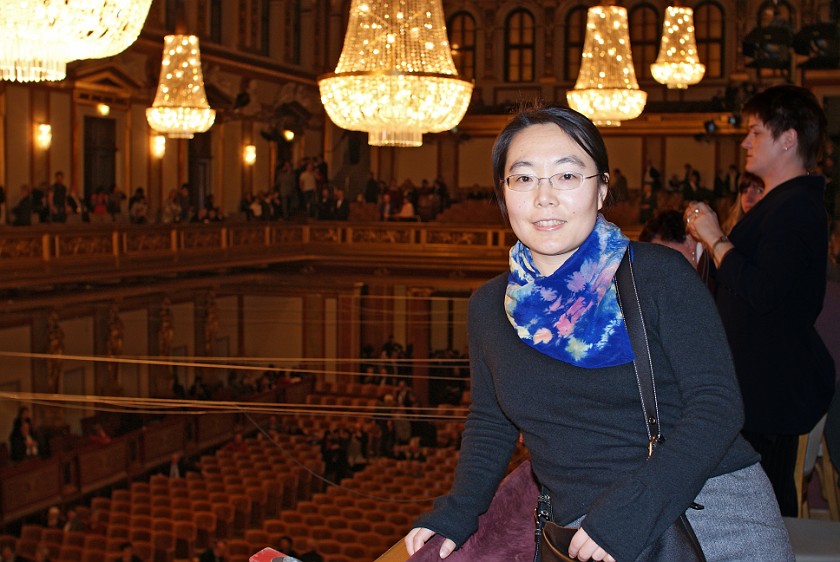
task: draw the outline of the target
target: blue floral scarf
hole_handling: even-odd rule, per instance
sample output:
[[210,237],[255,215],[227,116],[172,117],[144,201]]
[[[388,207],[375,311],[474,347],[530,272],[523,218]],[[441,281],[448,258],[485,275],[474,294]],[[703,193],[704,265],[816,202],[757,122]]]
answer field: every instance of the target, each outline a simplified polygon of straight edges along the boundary
[[632,362],[634,358],[629,338],[618,302],[614,277],[630,241],[618,227],[608,222],[599,213],[594,229],[573,255],[556,271],[548,277],[541,276],[534,265],[530,250],[519,241],[511,248],[509,257],[510,271],[505,300],[505,312],[521,340],[538,351],[558,360],[584,368],[608,367]]

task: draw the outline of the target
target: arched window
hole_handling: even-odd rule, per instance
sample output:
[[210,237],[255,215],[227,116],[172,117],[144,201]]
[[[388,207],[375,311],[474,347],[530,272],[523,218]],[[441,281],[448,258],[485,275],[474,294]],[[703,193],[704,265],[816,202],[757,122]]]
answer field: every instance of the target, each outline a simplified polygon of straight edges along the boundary
[[451,17],[447,25],[450,47],[454,62],[461,78],[470,80],[475,78],[476,70],[476,27],[474,18],[468,12],[458,12]]
[[725,22],[721,5],[714,1],[705,1],[697,4],[694,10],[695,36],[700,62],[706,66],[704,78],[720,78],[724,76],[723,57],[725,50]]
[[565,21],[564,56],[564,79],[575,82],[579,73],[581,60],[585,38],[588,8],[585,5],[572,8],[567,14]]
[[790,2],[783,0],[776,1],[774,0],[765,0],[759,7],[756,17],[757,26],[764,27],[772,25],[793,28],[795,27],[795,9]]
[[655,7],[649,4],[640,4],[631,9],[628,15],[629,23],[629,31],[632,54],[636,75],[639,79],[652,77],[650,67],[656,60],[658,53],[662,28],[658,13]]
[[505,27],[505,80],[509,82],[528,82],[534,80],[535,72],[535,27],[533,14],[524,9],[516,9],[508,16]]

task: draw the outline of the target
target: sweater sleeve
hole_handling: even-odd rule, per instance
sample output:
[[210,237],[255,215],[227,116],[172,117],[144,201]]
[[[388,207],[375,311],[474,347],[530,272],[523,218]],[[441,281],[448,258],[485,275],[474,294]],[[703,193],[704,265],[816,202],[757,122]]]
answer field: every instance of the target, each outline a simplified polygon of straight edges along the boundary
[[[480,302],[486,300],[486,292],[480,290],[470,301],[469,316],[469,332],[472,402],[465,426],[455,478],[450,492],[436,500],[433,511],[422,516],[415,522],[414,527],[425,527],[453,541],[459,547],[478,529],[478,516],[486,511],[505,472],[518,438],[518,430],[505,415],[499,405],[490,371],[483,358],[482,346],[489,343],[484,341],[481,328],[482,318]],[[485,306],[502,306],[502,301],[485,303]]]
[[660,420],[664,440],[646,462],[626,472],[592,504],[582,526],[596,542],[619,561],[635,560],[642,550],[676,520],[686,510],[720,462],[735,439],[743,422],[743,407],[726,338],[711,296],[687,261],[674,251],[636,245],[636,281],[651,347],[661,346],[668,364],[653,365],[655,378],[674,377],[683,405],[680,419]]
[[815,257],[815,241],[825,238],[818,219],[824,213],[824,209],[814,209],[806,199],[789,199],[763,226],[758,249],[754,254],[748,255],[739,250],[737,244],[726,254],[715,275],[718,285],[742,298],[758,313],[765,314],[773,311],[796,284],[797,278],[815,262],[824,263],[824,258]]

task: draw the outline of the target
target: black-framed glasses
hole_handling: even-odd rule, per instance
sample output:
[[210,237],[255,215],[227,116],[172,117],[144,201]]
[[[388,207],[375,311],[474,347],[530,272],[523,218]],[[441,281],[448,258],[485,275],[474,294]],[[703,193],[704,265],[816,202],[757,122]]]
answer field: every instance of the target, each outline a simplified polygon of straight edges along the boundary
[[587,176],[577,172],[567,171],[555,174],[549,177],[540,177],[530,174],[514,174],[509,176],[504,179],[504,183],[506,187],[514,191],[521,192],[528,192],[537,189],[542,180],[547,180],[552,188],[561,191],[567,191],[576,189],[582,186],[584,181],[596,177],[603,175],[601,173]]

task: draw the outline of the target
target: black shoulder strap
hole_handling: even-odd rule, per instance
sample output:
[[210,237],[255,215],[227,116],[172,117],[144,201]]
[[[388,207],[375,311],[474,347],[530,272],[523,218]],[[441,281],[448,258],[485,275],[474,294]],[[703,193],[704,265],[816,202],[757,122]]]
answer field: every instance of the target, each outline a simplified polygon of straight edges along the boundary
[[630,259],[630,247],[628,246],[615,277],[619,302],[624,318],[634,356],[634,366],[650,443],[648,452],[650,457],[653,446],[662,439],[658,412],[652,363],[639,299],[636,288],[632,263]]

